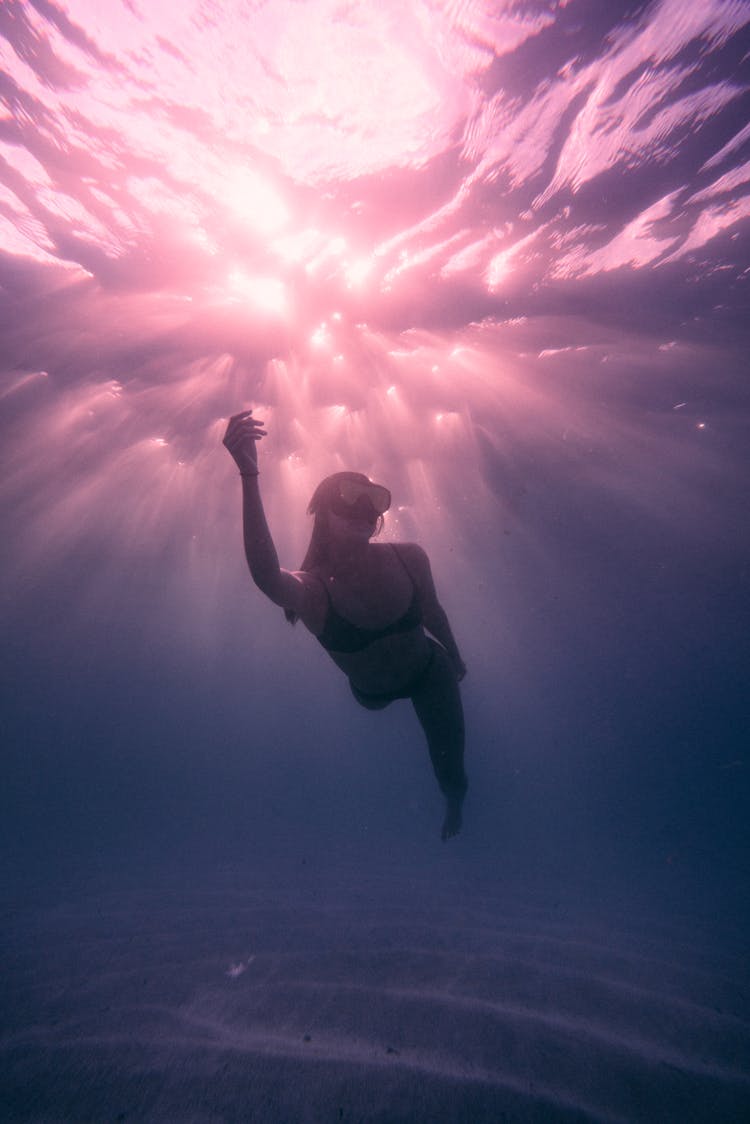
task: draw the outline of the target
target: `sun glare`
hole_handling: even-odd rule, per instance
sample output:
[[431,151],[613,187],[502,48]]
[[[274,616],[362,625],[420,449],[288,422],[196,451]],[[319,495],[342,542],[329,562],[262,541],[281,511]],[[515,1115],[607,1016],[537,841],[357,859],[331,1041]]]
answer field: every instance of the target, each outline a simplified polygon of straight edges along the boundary
[[374,262],[372,258],[361,258],[346,263],[344,269],[345,283],[349,289],[357,288],[363,285],[369,278],[373,272],[374,268]]
[[251,276],[238,267],[230,272],[227,281],[226,293],[231,301],[245,303],[257,311],[282,315],[288,312],[289,304],[287,292],[282,282],[274,278]]
[[277,190],[266,180],[249,168],[227,169],[226,175],[222,177],[219,199],[234,215],[250,228],[266,235],[276,234],[286,227],[290,219],[290,212]]

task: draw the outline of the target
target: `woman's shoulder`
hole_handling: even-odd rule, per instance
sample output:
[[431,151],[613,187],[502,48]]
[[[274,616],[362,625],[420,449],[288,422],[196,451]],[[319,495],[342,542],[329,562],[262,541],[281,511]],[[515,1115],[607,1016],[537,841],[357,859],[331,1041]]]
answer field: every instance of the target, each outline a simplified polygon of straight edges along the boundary
[[428,557],[424,549],[418,544],[414,542],[394,542],[388,545],[398,553],[403,558],[407,560],[412,560],[417,564],[423,565],[428,563]]
[[391,544],[392,548],[396,551],[403,565],[407,568],[413,579],[419,582],[423,580],[430,581],[430,564],[428,556],[424,549],[419,544],[412,542],[396,542]]

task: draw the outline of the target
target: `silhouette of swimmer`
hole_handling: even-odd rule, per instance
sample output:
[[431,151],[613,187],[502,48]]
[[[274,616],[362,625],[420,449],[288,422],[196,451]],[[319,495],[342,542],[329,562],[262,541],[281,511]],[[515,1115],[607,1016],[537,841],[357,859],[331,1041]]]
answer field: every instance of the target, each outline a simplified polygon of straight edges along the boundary
[[348,678],[354,698],[365,708],[379,710],[397,699],[410,699],[426,736],[433,769],[447,805],[441,835],[444,841],[460,832],[467,781],[463,766],[464,720],[458,683],[467,673],[445,613],[437,598],[428,558],[422,548],[412,543],[388,544],[371,542],[392,499],[388,490],[356,472],[340,472],[325,478],[316,488],[307,511],[314,516],[311,542],[298,572],[281,569],[265,516],[258,484],[257,443],[267,432],[249,409],[231,417],[223,441],[239,468],[243,487],[243,520],[245,553],[254,583],[271,601],[283,608],[289,621],[301,620]]

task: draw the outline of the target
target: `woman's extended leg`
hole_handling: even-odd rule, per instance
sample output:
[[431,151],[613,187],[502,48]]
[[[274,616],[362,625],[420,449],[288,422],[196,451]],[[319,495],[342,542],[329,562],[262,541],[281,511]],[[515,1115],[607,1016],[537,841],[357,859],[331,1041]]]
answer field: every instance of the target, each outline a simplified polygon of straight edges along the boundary
[[433,768],[440,787],[446,799],[446,814],[441,834],[443,841],[458,833],[461,827],[461,808],[468,784],[463,764],[464,746],[464,717],[458,682],[447,655],[441,647],[432,642],[433,646],[433,659],[411,696],[415,711],[426,735]]

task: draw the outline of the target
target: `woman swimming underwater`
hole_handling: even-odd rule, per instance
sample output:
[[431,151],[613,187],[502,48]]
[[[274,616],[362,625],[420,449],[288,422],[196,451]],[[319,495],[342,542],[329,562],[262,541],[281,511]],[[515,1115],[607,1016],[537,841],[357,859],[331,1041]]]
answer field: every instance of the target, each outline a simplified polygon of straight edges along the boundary
[[271,601],[283,608],[289,621],[301,620],[347,676],[355,699],[368,709],[380,709],[397,699],[410,699],[426,736],[433,768],[447,805],[441,835],[444,841],[460,832],[467,781],[463,766],[464,718],[458,683],[467,673],[444,611],[438,601],[427,555],[416,543],[375,543],[371,540],[392,500],[388,490],[356,472],[339,472],[323,479],[314,492],[307,511],[314,516],[311,541],[299,571],[282,570],[265,517],[258,482],[257,442],[267,433],[248,409],[231,417],[223,441],[239,468],[243,490],[243,521],[245,553],[254,583]]

